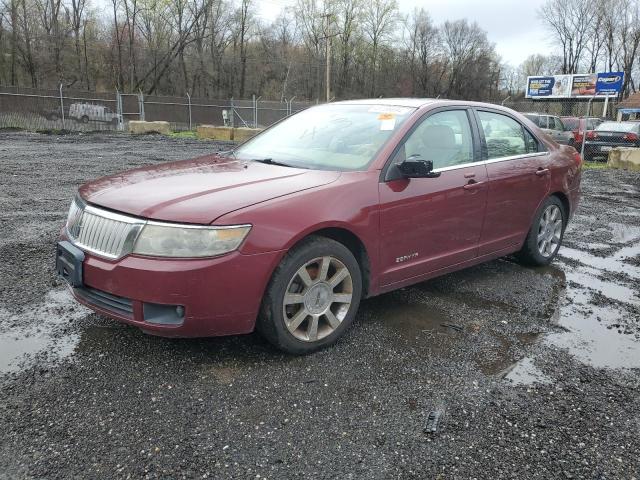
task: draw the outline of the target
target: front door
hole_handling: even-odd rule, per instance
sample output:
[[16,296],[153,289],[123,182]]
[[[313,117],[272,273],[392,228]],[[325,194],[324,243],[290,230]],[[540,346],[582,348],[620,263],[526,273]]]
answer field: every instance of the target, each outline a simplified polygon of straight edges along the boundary
[[433,162],[434,171],[441,174],[436,178],[400,178],[379,183],[380,208],[380,255],[382,271],[381,286],[391,285],[475,258],[482,226],[487,196],[487,176],[485,164],[479,162],[480,152],[471,120],[471,112],[464,108],[429,113],[419,121],[400,144],[392,161],[398,162],[415,155]]
[[479,247],[479,254],[483,255],[520,245],[528,232],[536,210],[548,193],[550,181],[550,173],[547,165],[548,157],[547,152],[540,152],[538,142],[525,127],[512,117],[501,112],[487,111],[477,111],[478,121],[486,149],[486,164],[489,183],[486,216]]

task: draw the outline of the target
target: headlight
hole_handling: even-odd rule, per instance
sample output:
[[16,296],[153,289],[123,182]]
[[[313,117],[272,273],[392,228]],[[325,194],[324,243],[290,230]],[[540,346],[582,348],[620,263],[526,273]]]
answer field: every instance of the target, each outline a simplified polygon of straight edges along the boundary
[[226,226],[222,227],[206,226],[175,225],[155,222],[150,222],[145,224],[135,243],[133,253],[152,256],[171,257],[210,257],[230,252],[238,248],[251,229],[251,225]]

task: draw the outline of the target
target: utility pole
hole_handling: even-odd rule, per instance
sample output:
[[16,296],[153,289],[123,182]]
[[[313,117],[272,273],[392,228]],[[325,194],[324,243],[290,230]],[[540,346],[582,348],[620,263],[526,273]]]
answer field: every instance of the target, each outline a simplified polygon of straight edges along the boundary
[[339,34],[335,34],[331,35],[329,32],[330,28],[330,21],[332,16],[333,18],[333,13],[327,13],[322,15],[326,22],[325,25],[325,34],[324,38],[325,42],[325,47],[326,65],[325,70],[326,76],[325,80],[326,88],[326,101],[329,102],[331,98],[331,39]]
[[326,101],[329,102],[331,98],[330,80],[331,78],[331,63],[330,59],[331,47],[331,37],[327,36],[326,41]]

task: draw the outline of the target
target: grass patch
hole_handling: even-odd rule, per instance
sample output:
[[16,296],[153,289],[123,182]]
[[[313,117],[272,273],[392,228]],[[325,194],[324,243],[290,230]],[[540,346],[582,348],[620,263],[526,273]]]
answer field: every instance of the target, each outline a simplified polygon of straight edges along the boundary
[[169,136],[173,138],[190,139],[197,139],[197,136],[195,131],[180,131],[178,132],[173,132],[169,133]]
[[587,169],[600,170],[609,168],[607,163],[605,162],[587,161],[583,162],[583,168]]

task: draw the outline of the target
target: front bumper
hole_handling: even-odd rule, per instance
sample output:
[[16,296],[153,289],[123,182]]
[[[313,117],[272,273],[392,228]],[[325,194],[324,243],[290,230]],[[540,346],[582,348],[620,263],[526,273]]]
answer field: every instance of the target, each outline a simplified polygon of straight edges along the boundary
[[[72,289],[75,298],[81,303],[101,314],[138,327],[148,333],[170,337],[205,337],[248,333],[253,330],[264,292],[272,272],[282,256],[281,251],[246,256],[236,251],[213,259],[163,259],[130,255],[116,261],[108,260],[86,253],[82,266],[83,285]],[[158,323],[158,311],[172,311],[177,307],[183,307],[181,318],[174,315],[168,322]]]

